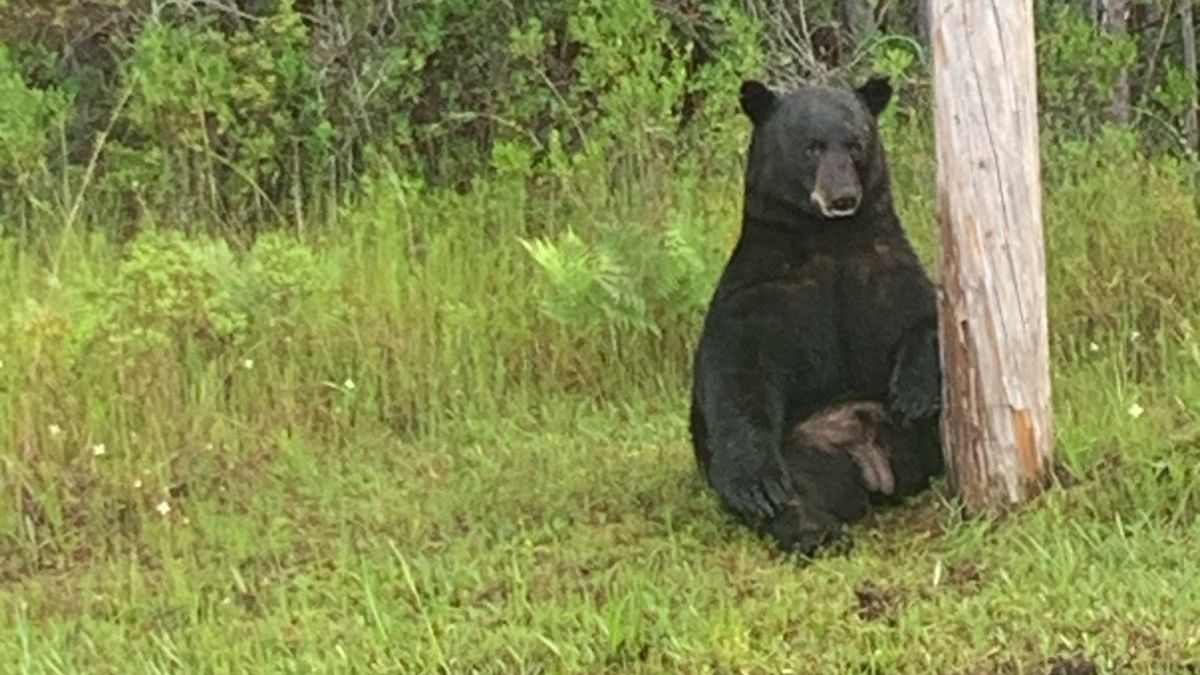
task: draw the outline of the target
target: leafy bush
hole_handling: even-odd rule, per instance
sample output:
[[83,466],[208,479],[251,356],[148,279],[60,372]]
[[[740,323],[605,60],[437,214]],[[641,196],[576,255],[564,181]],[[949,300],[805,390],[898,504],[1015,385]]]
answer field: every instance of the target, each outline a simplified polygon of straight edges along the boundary
[[214,212],[263,219],[283,209],[285,197],[316,187],[304,183],[309,168],[332,149],[332,128],[320,111],[318,82],[307,55],[307,31],[290,2],[281,2],[276,11],[253,23],[251,28],[225,33],[208,22],[149,22],[137,37],[123,77],[134,91],[122,118],[129,125],[121,141],[127,148],[161,151],[150,155],[160,163],[150,168],[161,180],[156,196],[191,194]]
[[172,357],[190,340],[202,342],[229,340],[244,332],[247,318],[235,305],[228,285],[221,280],[236,276],[236,267],[227,244],[211,240],[190,241],[178,233],[149,231],[139,236],[118,268],[116,278],[99,290],[94,300],[95,313],[91,325],[86,326],[84,343],[96,345],[103,352],[111,351],[117,363],[127,362],[142,353],[165,350]]
[[723,262],[720,246],[723,239],[715,235],[714,224],[695,213],[673,209],[667,212],[665,226],[660,230],[650,230],[609,223],[591,227],[594,242],[586,242],[571,229],[553,239],[545,238],[522,242],[544,274],[538,289],[540,307],[548,316],[561,323],[594,330],[606,326],[617,326],[658,335],[666,328],[693,325],[707,304],[713,281]]
[[34,183],[44,177],[49,169],[48,154],[70,111],[70,103],[66,94],[55,88],[42,89],[31,86],[26,82],[17,62],[6,45],[0,43],[0,205],[5,203],[4,194],[13,188],[32,189],[35,185],[44,187],[44,183]]

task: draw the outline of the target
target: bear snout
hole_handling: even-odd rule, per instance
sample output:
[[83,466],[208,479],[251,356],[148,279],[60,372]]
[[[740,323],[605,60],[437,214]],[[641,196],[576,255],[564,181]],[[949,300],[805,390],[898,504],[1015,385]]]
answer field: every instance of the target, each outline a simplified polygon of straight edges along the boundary
[[854,215],[857,211],[860,204],[860,194],[844,192],[831,198],[819,187],[811,193],[810,198],[825,218],[841,218]]
[[830,152],[823,155],[818,166],[814,190],[811,195],[811,199],[825,218],[842,218],[854,215],[860,206],[862,195],[861,185],[850,156],[843,153]]
[[849,214],[854,212],[858,208],[859,199],[857,195],[848,195],[840,197],[834,199],[831,205],[832,211],[836,214],[840,213]]

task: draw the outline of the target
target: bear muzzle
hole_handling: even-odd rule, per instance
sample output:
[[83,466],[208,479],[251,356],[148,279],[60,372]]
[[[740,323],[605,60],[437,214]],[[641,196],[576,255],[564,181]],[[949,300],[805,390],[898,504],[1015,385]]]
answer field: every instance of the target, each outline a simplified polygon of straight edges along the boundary
[[824,217],[831,219],[852,217],[861,205],[862,189],[853,163],[847,155],[828,153],[820,159],[814,188],[810,195],[810,199]]

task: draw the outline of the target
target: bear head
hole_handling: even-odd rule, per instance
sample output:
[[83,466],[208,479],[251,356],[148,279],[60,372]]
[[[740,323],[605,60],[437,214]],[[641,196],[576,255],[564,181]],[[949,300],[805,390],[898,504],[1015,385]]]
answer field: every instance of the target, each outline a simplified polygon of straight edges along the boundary
[[784,95],[774,93],[759,81],[749,80],[741,85],[740,104],[753,126],[746,176],[746,210],[751,218],[797,225],[814,222],[853,221],[856,215],[879,205],[891,205],[886,165],[875,119],[891,101],[892,89],[886,78],[874,78],[855,89],[811,85]]

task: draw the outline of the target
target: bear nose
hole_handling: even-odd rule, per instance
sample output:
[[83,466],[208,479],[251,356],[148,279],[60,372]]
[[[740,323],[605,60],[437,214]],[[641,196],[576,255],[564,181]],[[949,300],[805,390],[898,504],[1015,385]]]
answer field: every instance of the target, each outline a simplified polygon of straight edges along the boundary
[[842,196],[833,200],[830,206],[835,212],[852,212],[857,208],[859,200],[856,196]]

